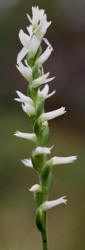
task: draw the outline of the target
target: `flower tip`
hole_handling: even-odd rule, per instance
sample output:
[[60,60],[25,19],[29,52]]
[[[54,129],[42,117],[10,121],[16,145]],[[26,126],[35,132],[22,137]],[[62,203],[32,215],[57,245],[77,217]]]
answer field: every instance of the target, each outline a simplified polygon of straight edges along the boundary
[[30,192],[34,192],[38,191],[38,193],[41,189],[40,185],[38,184],[36,184],[32,186],[29,190]]
[[31,159],[22,159],[21,161],[23,165],[24,163],[24,166],[28,167],[33,168],[32,162]]
[[18,136],[19,131],[16,131],[14,134],[14,136]]
[[66,196],[64,196],[59,199],[61,199],[61,203],[67,204],[67,201]]

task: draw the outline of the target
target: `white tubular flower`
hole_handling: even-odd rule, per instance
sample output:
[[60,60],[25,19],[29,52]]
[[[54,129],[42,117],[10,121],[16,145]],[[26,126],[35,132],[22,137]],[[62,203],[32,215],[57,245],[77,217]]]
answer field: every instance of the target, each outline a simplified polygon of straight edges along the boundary
[[56,91],[52,91],[49,95],[48,93],[49,91],[49,87],[47,83],[43,88],[42,90],[38,89],[38,96],[43,98],[44,100],[49,98],[54,95]]
[[50,154],[53,147],[54,146],[50,147],[37,147],[34,152],[35,152],[36,156],[38,154]]
[[47,60],[50,56],[53,50],[52,46],[50,44],[47,39],[42,39],[46,41],[48,46],[42,55],[39,57],[38,58],[36,61],[36,64],[40,66],[46,61],[47,61]]
[[49,75],[49,72],[36,79],[32,81],[32,87],[35,88],[40,86],[44,84],[53,80],[54,80],[55,77],[54,77],[47,79]]
[[65,200],[66,196],[64,196],[56,200],[51,201],[47,201],[42,204],[41,207],[43,211],[46,211],[58,205],[62,204],[66,204],[67,202],[66,198]]
[[29,190],[29,191],[34,192],[40,192],[41,190],[41,188],[39,184],[36,184],[32,186]]
[[16,94],[17,94],[19,98],[14,98],[15,101],[17,101],[21,103],[25,103],[33,105],[33,101],[30,97],[25,95],[21,92],[17,90],[16,89]]
[[42,8],[40,11],[39,7],[32,7],[32,20],[28,14],[27,15],[27,16],[30,22],[31,22],[32,28],[33,33],[36,34],[37,37],[41,40],[45,34],[47,30],[47,29],[50,25],[52,23],[47,21],[47,17],[45,13],[43,12],[45,12]]
[[39,97],[43,97],[43,99],[46,99],[49,91],[49,87],[47,83],[43,88],[42,90],[38,89],[38,95]]
[[77,160],[77,156],[61,157],[56,157],[56,156],[52,158],[51,158],[53,166],[54,165],[55,165],[59,164],[57,165],[61,164],[65,164],[72,163],[76,160]]
[[65,109],[66,108],[62,107],[61,108],[53,111],[41,114],[40,119],[42,121],[47,121],[53,119],[66,113]]
[[36,142],[36,135],[33,133],[25,133],[18,131],[16,131],[14,135],[21,138],[28,139],[34,142]]
[[31,36],[30,36],[23,32],[22,28],[19,32],[19,36],[21,43],[23,46],[23,47],[27,49],[28,50],[26,50],[29,56],[30,57],[34,57],[40,45],[40,41],[39,40],[35,35]]
[[25,103],[22,103],[22,108],[23,110],[29,117],[35,115],[35,107],[33,105]]
[[16,66],[20,73],[24,76],[27,81],[31,81],[32,79],[32,70],[30,66],[24,66],[20,61],[19,65],[16,65]]
[[20,161],[27,167],[33,168],[33,167],[31,159],[24,159]]

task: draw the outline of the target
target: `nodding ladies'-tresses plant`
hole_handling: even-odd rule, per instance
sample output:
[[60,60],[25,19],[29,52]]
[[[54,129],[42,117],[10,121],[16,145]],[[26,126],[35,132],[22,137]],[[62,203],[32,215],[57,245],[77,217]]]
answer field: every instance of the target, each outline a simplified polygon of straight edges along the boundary
[[[51,208],[58,205],[63,203],[66,204],[66,197],[64,196],[56,200],[50,201],[47,200],[48,194],[52,184],[52,166],[55,165],[73,163],[77,158],[76,156],[62,157],[57,156],[53,157],[49,160],[47,160],[47,155],[51,153],[52,147],[47,147],[48,142],[49,138],[49,132],[48,121],[61,115],[65,114],[65,108],[63,107],[53,111],[45,113],[44,106],[45,100],[55,94],[55,91],[49,94],[49,86],[47,83],[52,81],[55,77],[48,78],[50,73],[44,73],[43,66],[44,62],[49,58],[53,50],[51,45],[46,38],[44,38],[48,28],[52,23],[47,21],[47,17],[43,9],[40,10],[39,7],[32,7],[32,19],[27,13],[27,17],[31,23],[27,28],[28,33],[24,33],[22,29],[19,32],[19,38],[23,46],[22,50],[19,53],[17,57],[17,68],[22,75],[29,82],[27,92],[27,96],[17,90],[16,93],[18,97],[14,99],[20,103],[23,110],[29,117],[32,123],[33,128],[32,133],[25,133],[18,131],[15,134],[16,136],[33,141],[35,143],[35,147],[32,153],[30,158],[22,160],[22,163],[26,166],[35,169],[39,177],[39,183],[32,186],[29,190],[34,193],[34,197],[36,204],[37,208],[36,213],[36,224],[41,233],[43,250],[47,250],[47,238],[46,211]],[[46,50],[42,54],[42,42],[44,42],[47,46]]]

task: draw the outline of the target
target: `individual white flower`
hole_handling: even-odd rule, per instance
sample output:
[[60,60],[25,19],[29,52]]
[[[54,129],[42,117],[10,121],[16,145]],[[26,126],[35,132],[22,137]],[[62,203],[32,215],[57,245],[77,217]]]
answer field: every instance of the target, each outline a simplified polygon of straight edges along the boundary
[[33,192],[37,192],[35,191],[40,192],[41,190],[41,186],[38,184],[36,184],[32,186],[29,190],[29,191]]
[[46,60],[47,62],[47,60],[50,56],[53,50],[52,46],[51,45],[46,38],[42,39],[46,42],[48,46],[41,56],[37,58],[36,63],[35,61],[36,65],[41,66]]
[[20,161],[27,167],[33,168],[33,167],[31,159],[24,159]]
[[18,90],[16,90],[16,94],[17,94],[19,98],[14,98],[15,101],[17,101],[21,103],[25,103],[25,101],[28,105],[29,104],[33,105],[33,101],[30,97],[25,95],[21,92]]
[[32,79],[32,70],[30,66],[24,66],[23,63],[20,62],[17,66],[16,64],[16,66],[20,73],[24,76],[27,81],[31,81]]
[[65,108],[66,107],[62,107],[58,109],[53,111],[41,114],[39,119],[42,121],[47,121],[53,119],[66,113]]
[[[56,77],[48,78],[49,75],[49,72],[43,75],[40,77],[32,81],[32,86],[34,88],[38,87],[48,82],[52,81]],[[47,78],[48,78],[48,79]]]
[[28,139],[32,141],[36,142],[36,135],[33,133],[25,133],[18,131],[16,131],[14,135],[21,138]]
[[57,165],[61,164],[65,164],[72,163],[76,160],[77,160],[77,156],[61,157],[56,157],[56,156],[52,158],[51,159],[53,165],[55,165],[59,164]]
[[54,146],[50,147],[37,147],[34,152],[36,155],[39,154],[50,154],[53,147]]
[[34,35],[30,36],[23,32],[23,30],[20,30],[19,32],[19,36],[21,43],[23,46],[23,47],[19,53],[18,52],[17,60],[17,64],[21,64],[20,63],[27,54],[28,54],[29,58],[30,58],[34,57],[40,45],[40,40]]
[[22,108],[23,110],[29,117],[35,115],[36,111],[35,113],[35,109],[34,105],[28,104],[25,102],[26,103],[22,103]]
[[40,42],[38,38],[34,35],[30,36],[28,35],[21,29],[19,32],[19,38],[24,48],[25,47],[28,51],[29,58],[30,57],[34,57],[40,45]]
[[40,10],[38,6],[36,7],[32,7],[32,20],[31,18],[27,13],[27,16],[32,26],[32,30],[35,35],[36,33],[36,35],[40,40],[41,42],[41,40],[45,34],[47,30],[48,27],[50,26],[51,22],[48,22],[47,19],[47,15],[46,15],[44,10],[42,9]]
[[65,200],[66,196],[64,196],[56,200],[51,201],[47,201],[45,202],[41,205],[41,209],[44,211],[48,211],[47,210],[52,208],[58,205],[62,204],[66,204],[67,202],[66,198]]
[[56,91],[52,91],[49,95],[48,93],[49,91],[49,87],[47,83],[43,88],[44,89],[39,90],[41,89],[38,89],[38,96],[43,98],[44,100],[47,99],[55,94]]

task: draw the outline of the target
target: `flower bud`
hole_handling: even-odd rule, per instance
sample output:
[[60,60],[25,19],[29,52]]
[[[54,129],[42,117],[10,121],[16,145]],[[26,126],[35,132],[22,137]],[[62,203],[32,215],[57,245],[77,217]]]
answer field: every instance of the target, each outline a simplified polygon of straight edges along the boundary
[[27,167],[33,168],[33,167],[31,159],[25,159],[20,161]]
[[29,191],[34,192],[40,192],[41,190],[41,186],[38,184],[36,184],[32,186],[29,190]]

